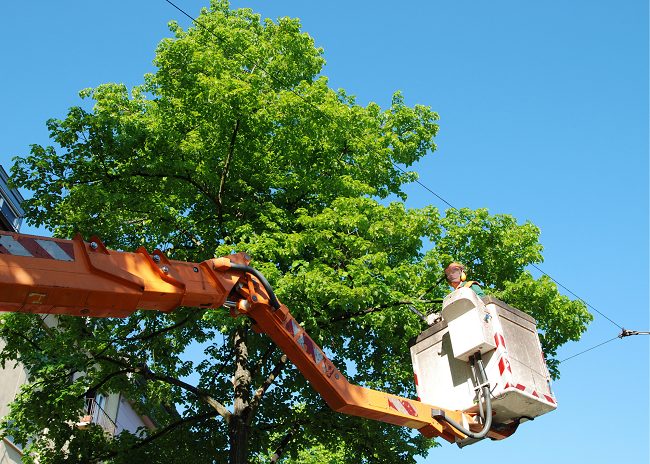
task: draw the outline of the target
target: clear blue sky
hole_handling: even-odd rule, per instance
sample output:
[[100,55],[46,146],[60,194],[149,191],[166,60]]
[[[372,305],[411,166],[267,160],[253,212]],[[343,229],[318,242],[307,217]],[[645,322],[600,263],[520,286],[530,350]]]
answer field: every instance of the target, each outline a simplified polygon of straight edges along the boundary
[[[342,2],[234,0],[233,7],[249,7],[267,17],[300,17],[303,27],[324,50],[331,85],[356,95],[359,103],[375,102],[387,107],[395,90],[403,91],[407,104],[427,104],[440,114],[439,149],[415,167],[425,184],[456,207],[487,207],[491,212],[512,214],[521,222],[528,220],[541,227],[545,261],[541,268],[623,328],[648,331],[649,262],[648,1],[471,2],[467,1]],[[143,74],[151,71],[156,43],[169,34],[166,23],[175,19],[186,27],[190,22],[164,0],[37,2],[4,2],[2,6],[0,96],[0,162],[8,171],[13,156],[27,156],[31,143],[48,144],[45,120],[64,117],[68,107],[79,104],[78,90],[108,82],[121,82],[130,87],[141,83]],[[513,437],[501,442],[485,442],[460,450],[448,443],[423,462],[522,460],[529,464],[553,462],[649,462],[649,335],[614,341],[561,364],[562,378],[553,385],[560,405],[556,411],[524,425]],[[615,337],[621,329],[598,314],[583,340],[560,349],[561,360]],[[416,184],[408,189],[408,206],[445,205]],[[176,0],[178,5],[194,16],[209,0]]]

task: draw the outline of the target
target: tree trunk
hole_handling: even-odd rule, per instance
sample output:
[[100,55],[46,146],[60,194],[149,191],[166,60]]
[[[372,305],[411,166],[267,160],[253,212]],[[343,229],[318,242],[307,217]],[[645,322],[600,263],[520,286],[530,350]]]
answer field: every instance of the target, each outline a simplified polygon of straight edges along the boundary
[[238,326],[234,336],[234,342],[235,362],[236,368],[234,378],[234,409],[233,413],[230,417],[229,430],[230,448],[229,457],[230,464],[245,464],[247,463],[250,428],[246,423],[251,395],[251,375],[248,369],[248,355],[246,343],[247,330],[247,326]]

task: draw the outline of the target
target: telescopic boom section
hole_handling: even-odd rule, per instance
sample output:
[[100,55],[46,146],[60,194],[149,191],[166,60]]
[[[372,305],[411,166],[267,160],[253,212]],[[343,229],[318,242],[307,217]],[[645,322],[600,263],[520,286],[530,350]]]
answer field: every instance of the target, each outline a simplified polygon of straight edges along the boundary
[[440,418],[446,416],[469,429],[480,427],[471,416],[355,385],[351,385],[291,315],[286,307],[278,301],[263,276],[249,266],[251,257],[244,253],[193,263],[168,260],[159,249],[149,254],[143,247],[133,253],[107,250],[97,237],[85,243],[79,234],[72,241],[0,232],[0,311],[99,317],[127,317],[136,310],[155,310],[168,313],[181,306],[215,308],[227,305],[233,317],[246,316],[252,319],[257,332],[266,334],[275,342],[331,407],[339,412],[417,429],[428,438],[439,436],[451,442],[466,436]]

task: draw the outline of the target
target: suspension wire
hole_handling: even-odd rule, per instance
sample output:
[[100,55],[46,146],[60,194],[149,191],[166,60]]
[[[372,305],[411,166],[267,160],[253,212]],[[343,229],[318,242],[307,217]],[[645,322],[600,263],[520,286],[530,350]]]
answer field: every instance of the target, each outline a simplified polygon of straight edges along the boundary
[[[424,184],[417,179],[414,181],[421,186],[426,190],[435,196],[443,202],[449,206],[449,207],[457,212],[459,212],[459,210],[452,205]],[[391,162],[395,168],[403,172],[404,174],[408,174],[409,173],[395,163],[391,161]]]
[[601,312],[588,303],[555,279],[543,271],[537,266],[533,263],[529,264],[536,269],[544,275],[548,277],[565,290],[570,293],[580,301],[581,301],[588,307],[602,316],[620,329],[624,331],[625,329],[620,325],[616,323],[611,319]]
[[[268,76],[272,78],[277,83],[285,86],[296,96],[317,112],[336,125],[345,132],[354,137],[349,131],[335,119],[330,116],[293,89],[286,85],[283,81],[267,70],[262,66],[260,68],[265,70]],[[586,305],[588,307],[602,316],[620,329],[624,330],[622,326],[618,324],[588,303],[551,276],[543,271],[537,266],[531,262],[529,264]],[[231,51],[238,52],[227,44],[224,40],[216,35],[207,27],[175,4],[170,0],[164,0],[196,24],[205,30],[222,43],[224,47]],[[460,214],[459,210],[423,183],[416,179],[415,182],[447,205],[456,212]],[[389,160],[393,167],[405,174],[409,174],[407,171],[391,160]],[[253,63],[242,53],[238,53],[249,64]]]
[[576,354],[571,356],[570,357],[565,359],[558,362],[558,364],[562,363],[570,359],[574,358],[578,356],[594,349],[610,342],[617,339],[621,336],[617,336],[605,342],[599,344],[593,347]]
[[628,336],[635,335],[650,335],[650,332],[646,331],[632,331],[622,328],[622,332],[618,336],[600,344],[581,352],[567,358],[563,360],[558,362],[558,364],[568,360],[585,353],[614,340],[617,338],[621,339]]

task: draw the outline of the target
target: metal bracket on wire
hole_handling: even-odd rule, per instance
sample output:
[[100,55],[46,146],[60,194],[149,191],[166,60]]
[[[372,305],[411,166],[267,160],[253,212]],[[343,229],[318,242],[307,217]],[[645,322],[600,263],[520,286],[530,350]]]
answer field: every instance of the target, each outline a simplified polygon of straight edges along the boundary
[[631,331],[627,330],[624,328],[622,328],[622,333],[618,335],[618,338],[623,338],[631,335],[635,335],[646,334],[646,335],[650,334],[650,332],[645,331]]

